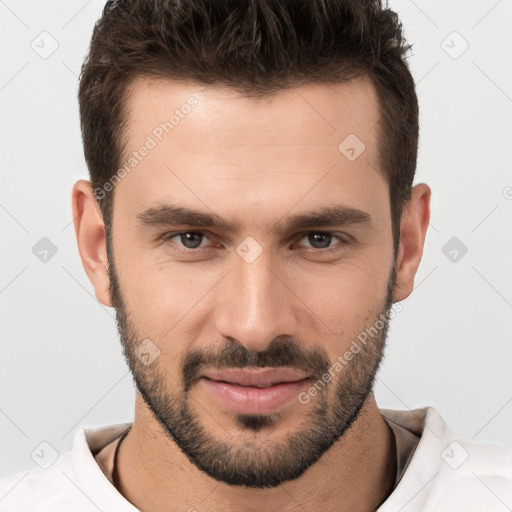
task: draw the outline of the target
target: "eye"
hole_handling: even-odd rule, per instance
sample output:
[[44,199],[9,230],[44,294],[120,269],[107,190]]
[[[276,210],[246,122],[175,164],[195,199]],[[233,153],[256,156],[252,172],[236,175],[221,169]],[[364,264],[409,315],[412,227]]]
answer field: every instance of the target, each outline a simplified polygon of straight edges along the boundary
[[[190,254],[194,252],[200,253],[202,249],[207,249],[213,246],[208,246],[207,242],[210,240],[204,233],[197,231],[184,231],[186,232],[169,233],[162,236],[162,241],[170,243],[174,245],[176,251]],[[338,245],[342,246],[348,243],[348,240],[328,232],[311,232],[302,236],[301,240],[307,240],[308,245],[299,244],[300,246],[321,252],[326,252],[332,249],[336,249]]]
[[203,233],[194,231],[187,231],[189,232],[171,233],[163,236],[162,240],[166,241],[170,241],[178,246],[178,248],[186,250],[192,250],[201,249],[206,247],[201,243],[208,239]]
[[338,244],[332,245],[331,244],[334,240],[338,240],[342,245],[347,242],[347,241],[338,236],[331,233],[323,232],[313,232],[305,235],[301,240],[306,239],[310,245],[308,246],[312,248],[322,250],[333,248]]

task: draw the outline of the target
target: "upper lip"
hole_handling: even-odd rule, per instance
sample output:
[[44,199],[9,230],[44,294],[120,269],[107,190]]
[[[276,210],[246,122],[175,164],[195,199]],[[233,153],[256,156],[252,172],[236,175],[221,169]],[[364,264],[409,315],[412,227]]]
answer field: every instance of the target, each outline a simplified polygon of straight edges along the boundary
[[247,386],[269,386],[285,382],[297,382],[309,377],[308,376],[295,370],[285,368],[281,369],[267,368],[260,368],[256,369],[240,369],[218,370],[209,370],[202,375],[212,380],[221,381]]

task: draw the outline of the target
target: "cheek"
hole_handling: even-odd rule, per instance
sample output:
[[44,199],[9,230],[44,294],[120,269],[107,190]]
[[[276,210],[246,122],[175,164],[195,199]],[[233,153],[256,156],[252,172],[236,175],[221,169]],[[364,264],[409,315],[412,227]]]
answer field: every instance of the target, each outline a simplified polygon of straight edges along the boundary
[[125,272],[120,279],[125,300],[131,315],[137,326],[138,330],[146,336],[158,340],[163,344],[165,340],[181,339],[184,330],[190,329],[190,324],[198,325],[198,317],[204,309],[206,303],[205,299],[215,286],[222,274],[212,266],[207,270],[188,264],[155,262],[143,257],[142,251],[139,258],[135,250],[125,264]]
[[[200,337],[200,332],[215,336],[213,322],[216,310],[220,307],[235,307],[237,286],[233,284],[234,274],[227,273],[235,262],[226,259],[225,264],[221,262],[168,262],[161,253],[156,251],[150,257],[148,250],[120,240],[116,249],[116,266],[121,288],[127,307],[140,335],[158,341],[162,349],[176,355],[184,343],[189,343]],[[384,303],[390,264],[382,258],[382,248],[372,245],[330,264],[306,262],[279,266],[276,271],[289,289],[283,293],[283,302],[277,307],[292,308],[298,322],[296,335],[316,341],[330,351],[329,344],[334,352],[340,349],[340,344],[349,343],[348,337],[366,327],[381,310]]]
[[350,331],[353,326],[361,325],[373,315],[379,313],[385,301],[389,269],[387,262],[380,262],[372,261],[371,257],[360,254],[360,257],[348,259],[338,264],[310,267],[310,271],[297,272],[293,277],[294,281],[293,288],[299,296],[322,320],[327,327],[335,333]]

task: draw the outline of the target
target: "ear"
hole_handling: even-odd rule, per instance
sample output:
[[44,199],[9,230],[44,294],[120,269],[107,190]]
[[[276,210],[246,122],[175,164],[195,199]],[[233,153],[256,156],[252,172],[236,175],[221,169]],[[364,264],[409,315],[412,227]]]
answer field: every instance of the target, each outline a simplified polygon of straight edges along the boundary
[[414,279],[421,260],[426,234],[430,219],[430,206],[431,190],[427,185],[422,183],[417,185],[412,188],[411,198],[404,207],[402,214],[399,249],[396,260],[396,283],[393,298],[394,302],[403,300],[409,296],[414,288]]
[[76,237],[79,251],[83,266],[95,290],[96,297],[103,305],[112,307],[109,291],[108,261],[106,247],[106,239],[104,221],[99,204],[93,192],[90,181],[81,180],[74,184],[72,195],[72,207]]

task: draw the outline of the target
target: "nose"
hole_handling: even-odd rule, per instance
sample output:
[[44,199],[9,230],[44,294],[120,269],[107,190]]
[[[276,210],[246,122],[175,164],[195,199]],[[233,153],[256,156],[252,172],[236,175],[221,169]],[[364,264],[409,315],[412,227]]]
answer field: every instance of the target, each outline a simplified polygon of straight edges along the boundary
[[294,296],[281,270],[263,253],[254,261],[249,263],[238,257],[235,261],[235,268],[229,272],[220,289],[215,314],[215,322],[217,331],[220,336],[237,340],[249,350],[258,351],[264,351],[275,337],[285,335],[294,337],[297,325],[296,317],[294,313]]

